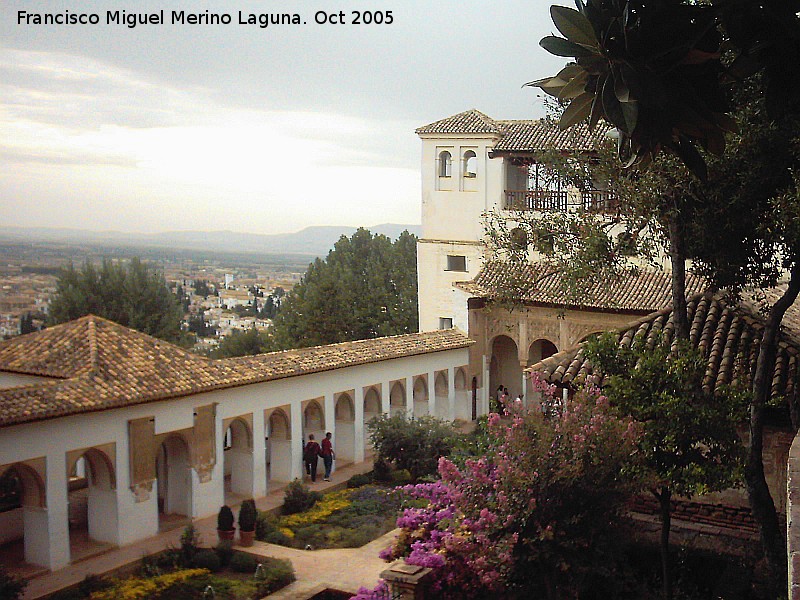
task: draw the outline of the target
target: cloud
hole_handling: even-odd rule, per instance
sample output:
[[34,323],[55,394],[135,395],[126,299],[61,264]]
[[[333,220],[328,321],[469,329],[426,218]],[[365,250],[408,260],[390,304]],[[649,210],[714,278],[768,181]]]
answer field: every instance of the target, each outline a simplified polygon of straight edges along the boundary
[[[147,230],[175,228],[163,219],[181,218],[188,227],[204,228],[247,224],[255,230],[276,230],[275,216],[303,223],[324,223],[321,217],[353,223],[386,221],[389,214],[404,222],[418,221],[418,178],[416,154],[395,140],[402,135],[416,147],[411,124],[311,111],[281,111],[237,107],[218,103],[213,92],[201,88],[185,89],[151,81],[131,71],[98,61],[61,53],[1,49],[0,54],[0,164],[12,165],[19,181],[11,183],[9,176],[0,180],[0,189],[5,201],[0,217],[14,219],[26,214],[14,205],[37,199],[37,219],[49,218],[42,206],[52,205],[51,220],[73,220],[87,211],[105,227],[129,228],[134,221]],[[391,205],[382,206],[374,201],[376,195],[392,198]],[[136,209],[147,210],[148,205],[153,213],[133,219]],[[252,210],[257,202],[280,210]],[[24,198],[19,198],[20,181],[26,182]]]

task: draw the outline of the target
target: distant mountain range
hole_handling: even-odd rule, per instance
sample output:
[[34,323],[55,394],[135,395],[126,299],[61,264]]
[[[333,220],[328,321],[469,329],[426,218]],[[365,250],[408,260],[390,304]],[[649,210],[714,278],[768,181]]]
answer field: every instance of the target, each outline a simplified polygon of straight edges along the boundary
[[[357,229],[356,227],[334,226],[311,226],[294,233],[280,234],[256,234],[227,231],[180,231],[146,234],[111,231],[94,231],[78,229],[0,227],[0,240],[15,242],[81,244],[127,246],[245,253],[298,254],[314,256],[325,256],[342,235],[350,237]],[[374,234],[383,234],[395,240],[404,229],[418,236],[421,232],[421,225],[381,224],[366,228]]]

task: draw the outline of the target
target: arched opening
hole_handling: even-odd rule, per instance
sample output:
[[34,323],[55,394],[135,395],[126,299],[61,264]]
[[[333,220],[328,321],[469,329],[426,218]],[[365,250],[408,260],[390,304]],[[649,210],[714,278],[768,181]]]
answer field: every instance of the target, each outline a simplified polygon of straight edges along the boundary
[[325,423],[323,411],[318,401],[312,399],[306,406],[304,411],[303,432],[303,437],[304,441],[308,439],[308,434],[314,434],[316,440],[319,442],[325,437]]
[[456,370],[454,379],[455,391],[455,419],[472,420],[472,411],[470,406],[466,372],[462,367]]
[[400,382],[395,382],[392,386],[390,392],[390,416],[394,416],[400,412],[406,412],[405,386]]
[[450,152],[446,150],[444,150],[439,153],[438,160],[438,177],[451,177],[452,161],[452,156]]
[[253,495],[253,451],[252,434],[249,423],[245,419],[236,418],[226,427],[224,449],[224,469],[226,504],[236,504],[242,499]]
[[428,390],[428,386],[424,376],[419,376],[414,379],[413,388],[413,413],[416,418],[429,414]]
[[363,428],[364,434],[364,442],[365,452],[372,452],[372,446],[369,439],[369,429],[367,425],[371,420],[377,417],[381,414],[381,401],[380,394],[376,388],[372,387],[364,394],[364,419],[365,427]]
[[501,335],[494,339],[492,346],[492,356],[490,366],[490,389],[494,394],[500,385],[507,387],[512,398],[522,393],[522,368],[519,361],[516,343],[509,336]]
[[530,345],[528,355],[528,365],[535,364],[553,355],[558,352],[556,345],[547,339],[538,339]]
[[41,567],[50,568],[49,533],[45,500],[45,484],[39,473],[27,464],[18,463],[0,468],[0,563],[23,576],[39,572]]
[[158,494],[158,506],[161,529],[169,529],[183,523],[185,519],[193,517],[192,484],[192,471],[189,446],[186,440],[179,434],[169,434],[159,446],[156,461],[156,470]]
[[68,525],[70,540],[70,558],[73,562],[94,554],[110,546],[118,543],[118,519],[116,495],[116,481],[113,463],[106,453],[96,448],[90,448],[72,460],[71,464],[67,464],[68,472],[67,486],[68,492]]
[[447,372],[440,372],[436,372],[434,384],[435,408],[435,415],[440,418],[447,420],[450,419],[449,412],[449,388]]
[[477,157],[476,153],[472,150],[468,150],[464,152],[463,159],[464,166],[463,168],[464,178],[475,178],[477,175]]
[[292,458],[290,421],[284,409],[275,409],[269,415],[267,420],[265,448],[268,482],[284,482],[291,481],[291,466]]
[[352,397],[347,392],[338,394],[335,401],[336,445],[337,463],[337,468],[343,465],[340,461],[354,461],[355,447],[355,416],[354,403]]

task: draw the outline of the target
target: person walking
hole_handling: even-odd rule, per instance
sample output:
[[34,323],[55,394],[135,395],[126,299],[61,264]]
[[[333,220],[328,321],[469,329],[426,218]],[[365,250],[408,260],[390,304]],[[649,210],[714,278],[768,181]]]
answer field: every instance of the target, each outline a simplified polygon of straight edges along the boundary
[[320,455],[322,456],[325,469],[324,481],[330,481],[333,462],[335,459],[335,453],[333,449],[331,440],[332,436],[332,432],[327,432],[325,437],[322,441]]
[[317,468],[318,464],[318,458],[320,454],[320,445],[315,440],[314,434],[309,434],[308,439],[309,440],[305,446],[303,454],[307,475],[309,475],[312,483],[316,481]]

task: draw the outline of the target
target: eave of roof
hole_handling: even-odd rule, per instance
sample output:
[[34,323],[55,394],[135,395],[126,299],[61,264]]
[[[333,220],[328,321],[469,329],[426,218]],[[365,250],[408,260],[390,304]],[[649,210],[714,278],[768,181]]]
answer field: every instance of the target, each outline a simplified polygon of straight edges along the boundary
[[[95,356],[91,361],[75,361],[59,369],[62,379],[0,389],[0,427],[88,412],[129,406],[240,386],[399,358],[469,347],[474,342],[456,329],[403,335],[272,353],[249,357],[213,360],[197,356],[170,344],[95,316],[88,316],[57,330],[75,340],[74,331],[79,330],[94,338]],[[20,357],[28,356],[28,347],[37,347],[46,356],[48,346],[34,336],[9,340],[0,350],[16,367],[17,372],[25,372],[20,365]],[[56,358],[63,358],[57,334],[44,332]],[[7,364],[0,360],[0,370],[10,371]]]
[[[548,306],[571,309],[620,313],[645,314],[658,310],[671,303],[671,278],[668,272],[641,269],[636,272],[626,272],[609,282],[605,281],[590,283],[579,298],[572,298],[565,292],[555,271],[543,262],[529,263],[519,265],[498,261],[487,261],[472,281],[456,282],[455,286],[474,297],[491,301],[504,298],[497,290],[515,290],[513,294],[517,300],[527,305]],[[700,278],[688,273],[686,285],[688,296],[705,290],[705,282]]]
[[[702,352],[709,362],[702,386],[708,391],[713,392],[726,385],[750,385],[760,349],[760,341],[763,334],[763,320],[747,301],[733,306],[720,295],[707,293],[694,296],[688,303],[691,344]],[[603,386],[604,375],[595,371],[589,360],[584,356],[584,343],[558,353],[527,368],[526,372],[537,373],[550,383],[577,386],[588,381]],[[779,337],[778,350],[772,377],[772,398],[795,398],[800,348],[797,343],[797,331],[782,331]],[[671,344],[674,335],[673,310],[669,307],[639,319],[627,326],[614,331],[620,346],[630,347],[635,339],[643,339],[648,347],[653,347],[660,335],[662,344]],[[793,324],[800,313],[800,308],[792,311],[789,321]]]

